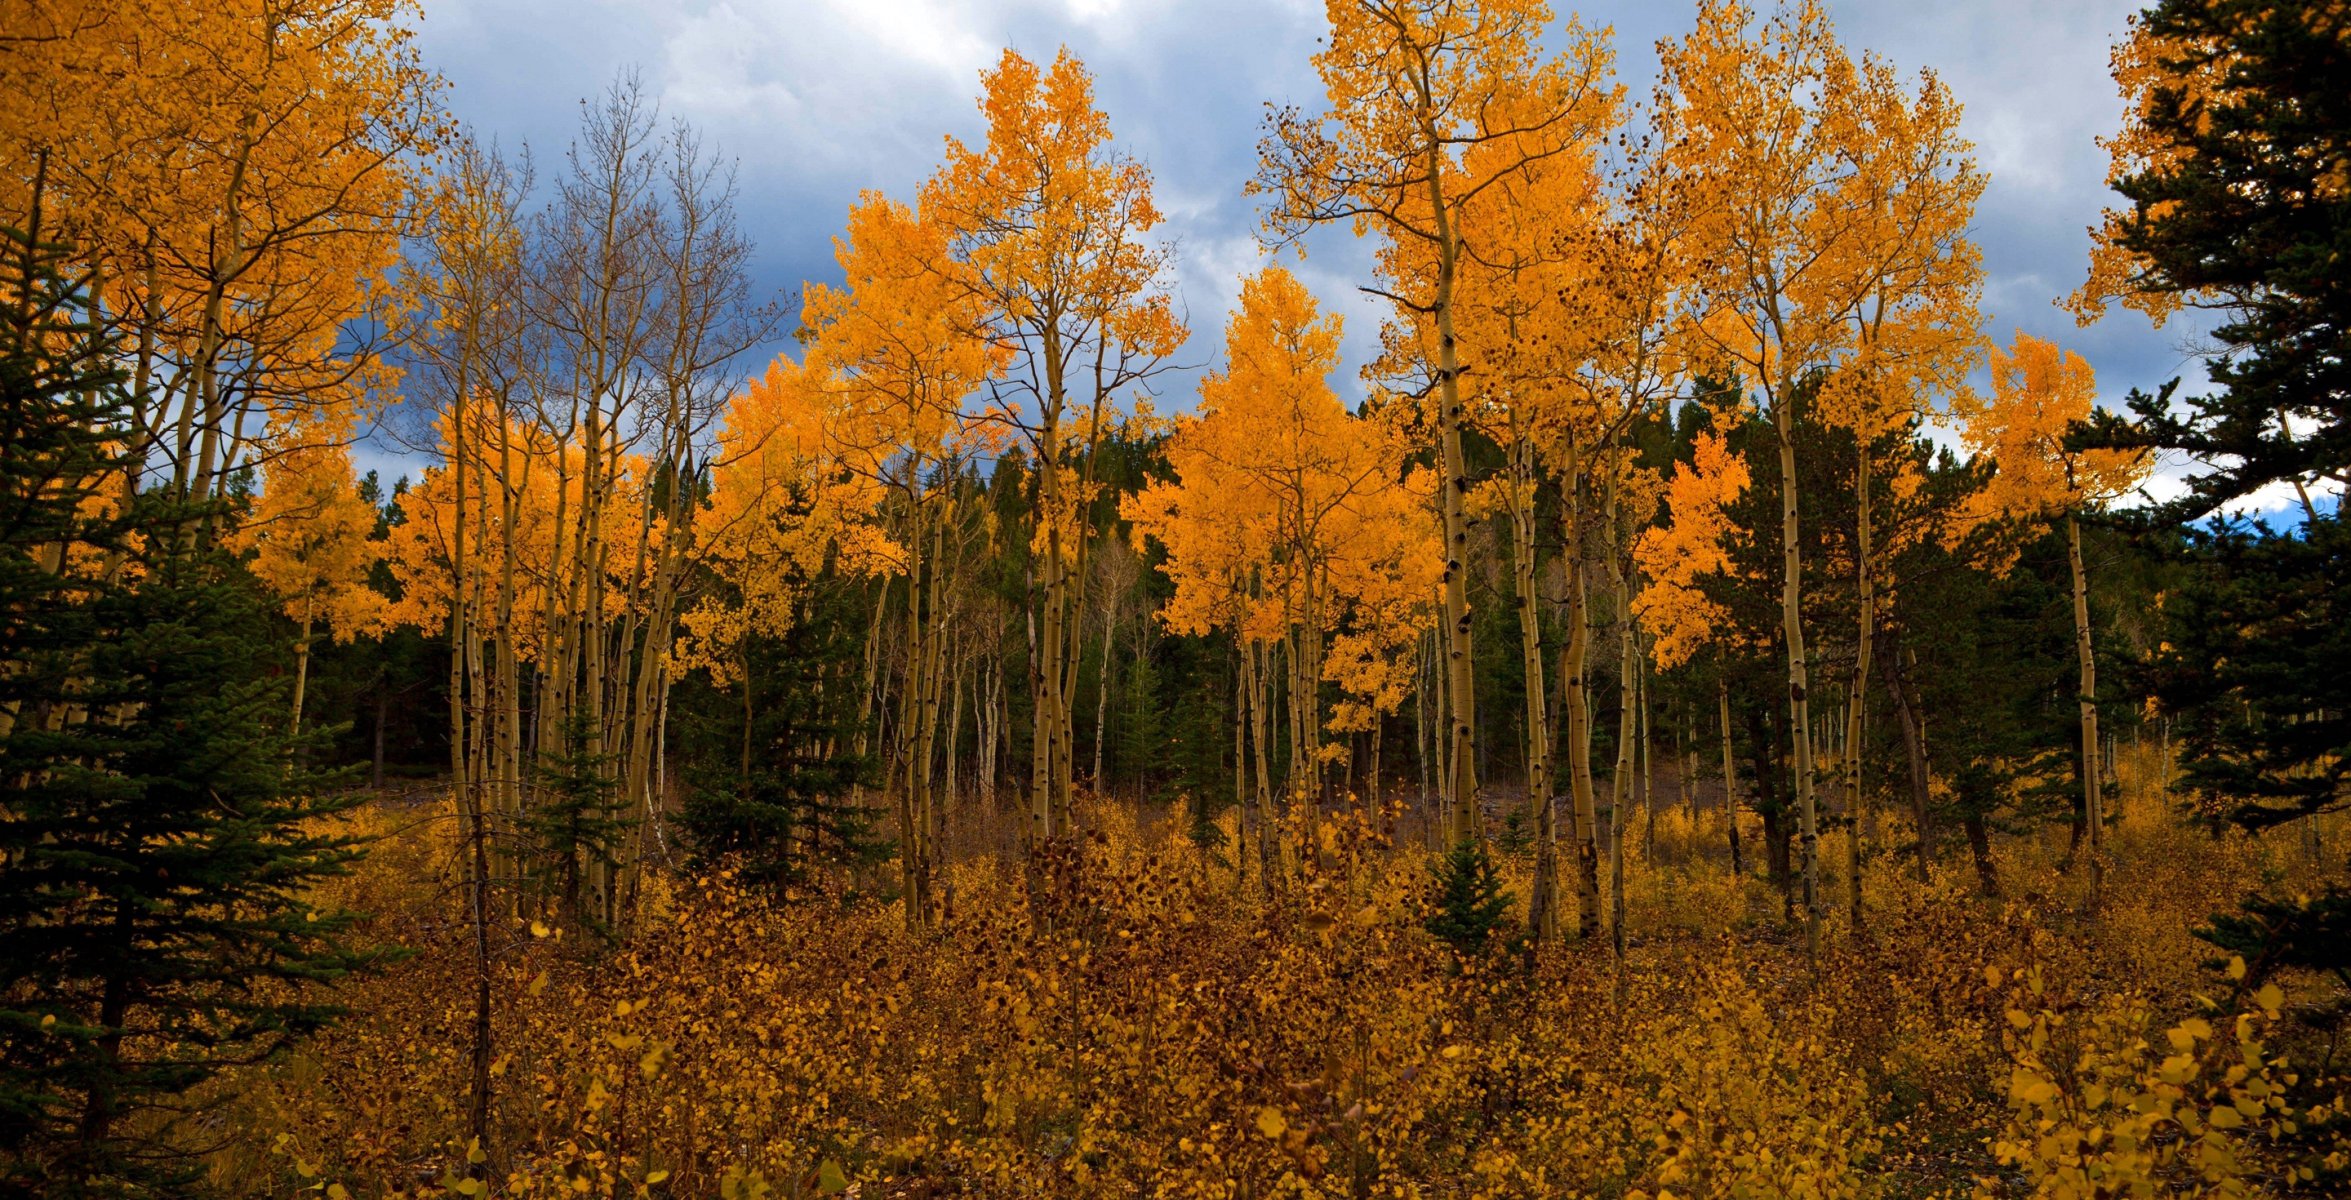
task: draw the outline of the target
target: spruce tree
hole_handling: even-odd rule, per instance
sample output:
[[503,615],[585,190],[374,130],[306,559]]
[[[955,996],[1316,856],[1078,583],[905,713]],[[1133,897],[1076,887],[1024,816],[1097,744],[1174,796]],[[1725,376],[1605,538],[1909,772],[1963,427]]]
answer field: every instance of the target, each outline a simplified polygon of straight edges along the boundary
[[[2351,576],[2351,536],[2343,532],[2339,493],[2351,480],[2351,291],[2343,265],[2351,249],[2351,192],[2341,177],[2351,144],[2351,23],[2273,0],[2162,0],[2138,17],[2159,71],[2128,134],[2147,150],[2114,183],[2125,200],[2110,238],[2131,264],[2121,291],[2152,307],[2179,302],[2223,313],[2208,366],[2213,392],[2182,396],[2174,383],[2130,397],[2130,416],[2102,413],[2080,441],[2173,451],[2201,464],[2178,499],[2146,511],[2137,523],[2162,537],[2182,531],[2192,575],[2166,603],[2173,629],[2150,677],[2158,704],[2178,723],[2186,781],[2212,814],[2255,828],[2342,806],[2351,795],[2351,710],[2342,703],[2342,681],[2351,669],[2351,618],[2341,581]],[[2265,490],[2293,495],[2290,520],[2254,523],[2214,515]]]
[[85,293],[62,278],[63,249],[10,229],[0,240],[17,271],[0,303],[0,417],[10,434],[0,462],[0,890],[0,1193],[47,1196],[188,1194],[195,1175],[173,1151],[193,1090],[228,1066],[259,1060],[335,1015],[319,987],[376,958],[341,942],[351,917],[312,908],[304,894],[359,853],[326,819],[350,803],[295,768],[282,684],[267,673],[273,646],[259,593],[234,560],[204,544],[209,515],[162,495],[126,493],[131,402]]
[[1434,898],[1425,925],[1429,932],[1465,957],[1482,953],[1504,928],[1511,899],[1503,888],[1498,871],[1482,842],[1465,838],[1436,863],[1433,880]]
[[533,841],[537,862],[548,865],[542,889],[558,901],[562,915],[582,927],[608,934],[600,906],[584,893],[586,882],[619,862],[620,842],[628,827],[625,805],[618,799],[613,754],[598,749],[593,739],[596,731],[595,717],[583,710],[568,715],[557,729],[558,745],[542,752],[534,766],[538,784],[536,802],[522,818],[523,832]]
[[852,690],[830,675],[829,664],[855,660],[857,613],[851,590],[819,582],[793,627],[780,638],[751,637],[743,677],[720,689],[698,674],[681,682],[673,702],[688,789],[674,820],[697,871],[731,867],[744,882],[775,889],[802,882],[818,865],[867,866],[886,858],[891,847],[874,831],[873,811],[853,798],[856,786],[870,782],[874,763],[852,752],[857,714]]

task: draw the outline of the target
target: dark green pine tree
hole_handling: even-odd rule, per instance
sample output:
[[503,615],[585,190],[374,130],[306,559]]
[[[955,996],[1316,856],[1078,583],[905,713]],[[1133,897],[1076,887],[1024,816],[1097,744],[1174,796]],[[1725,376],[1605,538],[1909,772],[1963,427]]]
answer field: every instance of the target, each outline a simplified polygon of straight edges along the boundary
[[1490,946],[1506,926],[1511,899],[1485,846],[1475,839],[1464,839],[1435,864],[1431,910],[1424,924],[1430,933],[1464,956],[1480,954]]
[[672,821],[683,837],[694,869],[732,868],[748,883],[777,889],[800,882],[818,865],[869,867],[889,857],[893,846],[874,829],[874,811],[853,799],[855,786],[872,781],[873,760],[852,753],[857,717],[854,687],[832,664],[856,661],[859,613],[870,608],[870,595],[835,581],[819,581],[791,630],[779,638],[753,637],[742,677],[728,688],[716,688],[699,672],[680,682],[673,703],[688,792]]
[[535,849],[534,861],[546,865],[541,890],[558,902],[562,915],[581,927],[608,935],[602,905],[585,893],[586,882],[617,864],[621,840],[628,826],[613,769],[615,755],[597,748],[594,738],[597,731],[594,717],[583,710],[568,715],[557,728],[558,745],[540,755],[535,765],[536,801],[522,820],[523,832]]
[[[2145,130],[2165,153],[2114,184],[2128,202],[2117,240],[2141,262],[2130,288],[2222,311],[2208,395],[2180,396],[2174,384],[2130,397],[2131,417],[2102,413],[2083,441],[2180,451],[2203,466],[2181,498],[2144,514],[2143,524],[2164,535],[2185,528],[2190,577],[2167,602],[2173,632],[2153,663],[2149,684],[2180,735],[2187,782],[2216,816],[2256,828],[2351,803],[2351,721],[2341,682],[2351,670],[2351,547],[2338,502],[2324,493],[2351,482],[2351,193],[2342,176],[2351,140],[2351,22],[2277,0],[2164,0],[2140,14],[2144,28],[2170,49],[2166,72],[2198,84],[2157,89],[2144,115]],[[2282,527],[2212,517],[2223,506],[2272,487],[2295,495],[2295,521]]]
[[0,343],[0,694],[0,1195],[190,1195],[196,1175],[174,1151],[193,1090],[228,1066],[260,1059],[335,1015],[319,986],[379,958],[343,943],[350,915],[314,910],[303,897],[319,880],[344,870],[359,848],[323,821],[350,803],[295,767],[281,682],[266,674],[275,648],[258,590],[231,558],[201,545],[202,515],[163,497],[140,496],[120,515],[93,519],[82,501],[123,487],[132,409],[110,343],[92,326],[86,296],[62,278],[63,251],[19,230],[0,230]]
[[1174,761],[1167,709],[1161,698],[1162,674],[1155,653],[1147,649],[1125,666],[1115,701],[1116,715],[1112,732],[1112,760],[1117,764],[1118,776],[1133,783],[1140,797],[1153,801],[1161,798]]

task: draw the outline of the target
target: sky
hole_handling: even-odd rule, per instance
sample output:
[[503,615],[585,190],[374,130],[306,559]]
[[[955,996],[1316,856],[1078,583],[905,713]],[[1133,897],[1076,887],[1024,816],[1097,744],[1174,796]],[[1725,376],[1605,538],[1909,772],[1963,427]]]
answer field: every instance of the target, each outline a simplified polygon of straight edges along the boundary
[[[1324,27],[1320,0],[427,0],[418,46],[450,84],[449,107],[478,134],[555,162],[577,124],[580,102],[635,68],[667,117],[688,122],[737,167],[740,221],[758,247],[754,270],[764,292],[795,294],[805,280],[837,281],[831,244],[859,190],[876,188],[905,199],[940,162],[945,136],[982,140],[978,76],[1008,46],[1043,61],[1065,45],[1088,64],[1119,147],[1150,167],[1177,261],[1175,288],[1194,335],[1178,359],[1192,369],[1162,380],[1161,409],[1185,408],[1199,368],[1214,368],[1240,277],[1260,265],[1257,201],[1245,196],[1266,104],[1318,107],[1323,97],[1310,60]],[[2084,278],[2091,226],[2109,199],[2099,138],[2117,128],[2122,108],[2106,66],[2134,0],[1830,0],[1836,31],[1850,53],[1877,52],[1906,75],[1935,70],[1965,106],[1963,128],[1989,178],[1973,228],[1985,264],[1984,332],[2005,345],[2016,328],[2079,350],[2096,368],[2103,403],[2184,375],[2191,390],[2204,379],[2192,325],[2158,328],[2120,309],[2086,329],[2055,304]],[[1646,97],[1656,69],[1655,41],[1688,31],[1695,3],[1554,0],[1562,16],[1614,29],[1618,72],[1631,97]],[[1346,319],[1350,375],[1373,345],[1381,309],[1354,288],[1369,279],[1369,249],[1336,232],[1312,240],[1298,274]]]

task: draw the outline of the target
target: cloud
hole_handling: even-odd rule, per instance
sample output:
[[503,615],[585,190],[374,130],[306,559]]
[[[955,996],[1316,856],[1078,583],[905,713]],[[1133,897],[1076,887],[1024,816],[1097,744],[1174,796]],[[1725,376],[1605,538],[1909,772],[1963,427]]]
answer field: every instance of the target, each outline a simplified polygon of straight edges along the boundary
[[[1008,45],[1041,59],[1065,44],[1088,63],[1121,148],[1153,168],[1194,337],[1184,361],[1212,362],[1241,269],[1252,269],[1258,209],[1241,191],[1253,171],[1264,105],[1322,101],[1310,61],[1324,28],[1318,0],[430,0],[420,44],[428,60],[454,80],[457,112],[484,132],[557,150],[572,132],[576,98],[592,94],[623,67],[640,66],[668,114],[702,126],[712,147],[739,160],[745,230],[758,242],[761,283],[779,291],[836,276],[829,245],[858,189],[876,187],[905,196],[938,164],[944,135],[978,136],[978,74]],[[2015,326],[2083,351],[2113,393],[2202,372],[2180,345],[2206,328],[2192,323],[2161,332],[2126,312],[2085,331],[2052,304],[2083,276],[2089,226],[2107,200],[2104,153],[2094,143],[2120,116],[2105,57],[2139,0],[1962,0],[1926,7],[1909,0],[1832,0],[1839,35],[1850,49],[1877,51],[1906,72],[1933,67],[1966,106],[1965,128],[1991,177],[1974,229],[1986,264],[1985,331],[2004,341]],[[1359,361],[1375,351],[1379,306],[1354,290],[1369,277],[1370,251],[1338,231],[1314,236],[1301,277],[1348,320],[1347,352]],[[1614,26],[1627,92],[1644,97],[1656,65],[1651,43],[1687,30],[1695,5],[1614,1],[1580,6],[1585,24]],[[1171,404],[1191,385],[1167,380]]]

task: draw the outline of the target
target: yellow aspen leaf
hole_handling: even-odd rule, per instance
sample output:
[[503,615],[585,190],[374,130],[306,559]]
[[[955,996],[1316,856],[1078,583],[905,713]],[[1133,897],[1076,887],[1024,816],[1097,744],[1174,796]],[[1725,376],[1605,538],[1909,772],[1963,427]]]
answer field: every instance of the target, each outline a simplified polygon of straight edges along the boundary
[[1260,1133],[1268,1138],[1280,1138],[1288,1128],[1286,1117],[1278,1108],[1267,1106],[1258,1109],[1255,1118],[1255,1124]]

